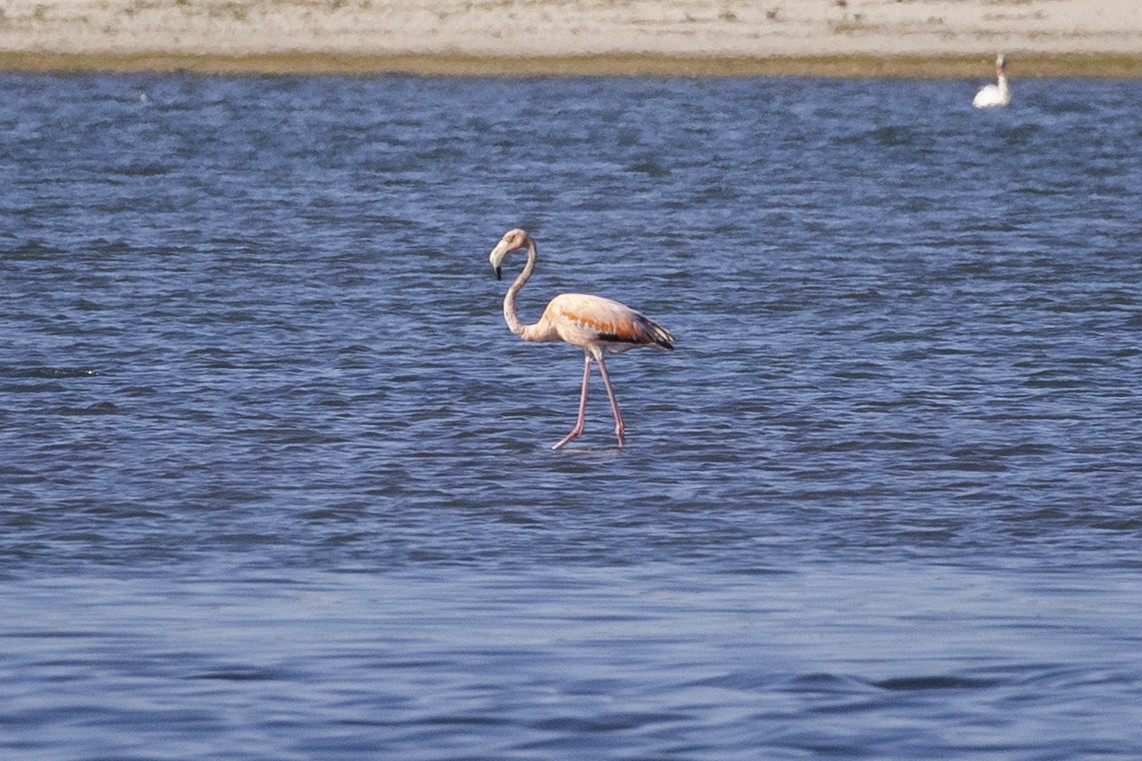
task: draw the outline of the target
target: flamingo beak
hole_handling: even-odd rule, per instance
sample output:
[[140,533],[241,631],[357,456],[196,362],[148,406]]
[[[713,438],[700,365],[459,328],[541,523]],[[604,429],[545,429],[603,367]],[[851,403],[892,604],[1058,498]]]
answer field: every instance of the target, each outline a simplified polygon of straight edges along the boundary
[[502,280],[502,271],[501,264],[506,255],[511,249],[507,240],[501,240],[499,244],[494,248],[490,254],[489,259],[497,280]]

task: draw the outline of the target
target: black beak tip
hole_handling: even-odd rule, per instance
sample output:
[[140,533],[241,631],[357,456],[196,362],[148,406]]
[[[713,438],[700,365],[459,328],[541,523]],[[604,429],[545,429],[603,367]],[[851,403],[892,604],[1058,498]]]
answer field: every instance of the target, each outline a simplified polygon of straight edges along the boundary
[[502,272],[500,267],[494,267],[494,273],[497,280],[502,280]]

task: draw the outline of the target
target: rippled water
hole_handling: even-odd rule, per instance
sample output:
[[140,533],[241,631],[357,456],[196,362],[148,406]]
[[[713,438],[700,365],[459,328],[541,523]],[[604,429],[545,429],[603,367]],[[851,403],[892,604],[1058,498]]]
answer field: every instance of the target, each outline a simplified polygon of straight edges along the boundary
[[[1142,372],[1142,82],[1016,81],[1012,107],[988,114],[969,108],[977,82],[630,79],[543,80],[133,77],[0,75],[0,580],[0,753],[15,759],[795,759],[812,758],[1135,759],[1142,755],[1142,489],[1137,382]],[[579,289],[615,297],[658,319],[679,338],[675,353],[630,352],[609,363],[627,423],[628,448],[615,449],[605,396],[596,378],[584,436],[562,452],[549,449],[573,424],[582,359],[576,349],[522,343],[505,329],[487,254],[506,228],[527,227],[539,241],[540,269],[520,300],[530,320],[554,293]]]

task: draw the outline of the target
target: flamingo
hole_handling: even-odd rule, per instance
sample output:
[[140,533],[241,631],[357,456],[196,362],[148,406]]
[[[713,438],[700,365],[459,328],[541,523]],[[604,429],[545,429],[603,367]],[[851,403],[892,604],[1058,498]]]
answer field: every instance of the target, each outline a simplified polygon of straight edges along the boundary
[[531,236],[521,228],[507,231],[491,252],[489,258],[497,280],[502,279],[501,262],[510,253],[526,248],[527,260],[522,271],[509,288],[503,300],[503,315],[509,329],[525,341],[546,342],[561,340],[585,350],[584,367],[577,422],[572,430],[551,448],[558,450],[583,433],[592,360],[597,364],[609,398],[615,422],[615,432],[620,449],[624,444],[624,425],[604,360],[604,353],[614,354],[645,346],[672,351],[674,338],[668,331],[642,314],[619,302],[593,295],[576,293],[560,294],[551,299],[537,323],[526,325],[521,322],[516,305],[518,293],[531,276],[537,263],[537,247]]
[[998,54],[996,61],[997,84],[989,84],[980,89],[973,100],[972,105],[977,109],[1007,106],[1011,99],[1006,73],[1006,66],[1005,55]]

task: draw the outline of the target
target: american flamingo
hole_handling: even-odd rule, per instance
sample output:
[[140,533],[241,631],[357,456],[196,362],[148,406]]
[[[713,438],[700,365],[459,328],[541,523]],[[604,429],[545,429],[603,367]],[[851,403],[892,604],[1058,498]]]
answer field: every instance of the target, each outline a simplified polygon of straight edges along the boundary
[[501,263],[508,254],[526,248],[527,260],[522,271],[509,288],[503,300],[503,315],[509,329],[525,341],[546,342],[561,340],[583,349],[585,353],[583,375],[577,422],[571,432],[551,448],[557,450],[583,433],[592,360],[597,363],[609,398],[615,422],[615,431],[619,448],[624,445],[624,425],[604,360],[604,353],[617,353],[644,346],[672,350],[674,338],[668,331],[640,313],[616,301],[589,294],[566,293],[555,296],[549,303],[537,323],[525,325],[521,322],[516,305],[518,293],[534,272],[537,260],[536,244],[529,234],[520,228],[507,231],[491,252],[490,259],[497,280],[502,279]]
[[1011,97],[1006,74],[1006,62],[1005,55],[998,54],[996,61],[997,84],[988,84],[981,88],[973,100],[972,105],[978,109],[1007,106]]

